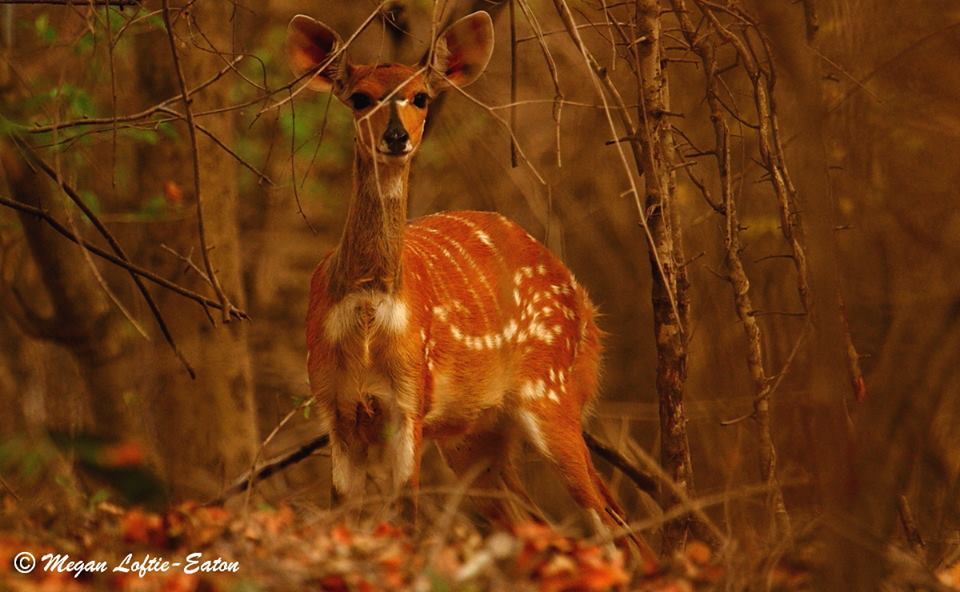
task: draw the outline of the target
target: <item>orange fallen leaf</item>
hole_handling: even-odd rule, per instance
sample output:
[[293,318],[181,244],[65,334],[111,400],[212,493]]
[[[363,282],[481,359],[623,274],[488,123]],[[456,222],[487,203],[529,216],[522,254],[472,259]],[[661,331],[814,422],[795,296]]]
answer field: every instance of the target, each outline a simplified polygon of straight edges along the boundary
[[167,180],[164,184],[163,188],[164,192],[164,195],[169,202],[176,204],[180,204],[183,200],[183,189],[178,183],[172,180]]

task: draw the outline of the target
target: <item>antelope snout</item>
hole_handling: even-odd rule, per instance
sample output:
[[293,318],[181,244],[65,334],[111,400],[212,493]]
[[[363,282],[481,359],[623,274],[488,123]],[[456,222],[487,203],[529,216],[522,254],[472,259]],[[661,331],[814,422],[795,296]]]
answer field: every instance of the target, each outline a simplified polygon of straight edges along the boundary
[[392,155],[402,155],[412,150],[412,147],[409,140],[409,135],[403,126],[391,123],[387,128],[382,137],[381,142],[380,150],[385,153]]

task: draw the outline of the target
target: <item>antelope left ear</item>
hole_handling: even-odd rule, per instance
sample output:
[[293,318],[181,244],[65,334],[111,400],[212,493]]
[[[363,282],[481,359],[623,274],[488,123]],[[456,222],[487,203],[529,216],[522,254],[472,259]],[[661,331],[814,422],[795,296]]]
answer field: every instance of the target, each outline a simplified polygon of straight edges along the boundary
[[476,81],[486,68],[492,54],[494,41],[493,22],[488,12],[478,11],[461,18],[444,31],[434,43],[433,59],[428,76],[428,84],[435,93],[452,86],[463,88]]
[[311,72],[317,72],[308,83],[308,87],[319,92],[331,91],[346,76],[349,66],[344,56],[340,55],[335,59],[331,59],[342,47],[342,40],[336,32],[326,25],[303,14],[294,16],[288,26],[287,44],[288,56],[291,68],[297,76],[303,76]]

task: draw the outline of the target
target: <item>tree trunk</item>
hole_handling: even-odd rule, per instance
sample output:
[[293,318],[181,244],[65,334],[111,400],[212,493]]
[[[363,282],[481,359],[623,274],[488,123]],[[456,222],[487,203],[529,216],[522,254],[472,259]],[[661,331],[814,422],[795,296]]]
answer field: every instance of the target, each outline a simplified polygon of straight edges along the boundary
[[[146,396],[147,406],[156,419],[154,433],[164,473],[175,496],[208,498],[218,493],[223,485],[248,469],[259,443],[256,421],[246,323],[234,322],[215,326],[204,311],[168,292],[159,298],[186,357],[198,371],[194,381],[173,356],[158,356],[158,351],[148,352],[153,384]],[[193,202],[192,154],[185,122],[177,123],[178,141],[163,141],[154,146],[141,145],[136,156],[140,170],[137,194],[143,199],[162,194],[172,183],[183,191],[185,205],[173,215],[174,220],[149,226],[155,234],[140,245],[155,258],[151,263],[169,277],[187,273],[177,280],[207,294],[210,286],[193,271],[184,272],[184,262],[158,248],[161,242],[203,267]],[[244,307],[237,215],[237,163],[203,135],[199,137],[199,164],[206,230],[211,260],[223,288],[237,306]],[[223,68],[233,52],[228,6],[201,0],[192,6],[189,13],[204,37],[189,30],[183,17],[175,23],[174,32],[188,90]],[[163,29],[137,37],[138,83],[146,104],[179,94],[170,48]],[[192,97],[191,108],[196,112],[229,105],[229,76]],[[226,113],[201,119],[200,123],[227,145],[233,144],[234,114]],[[209,40],[224,56],[193,47],[192,43],[204,44]],[[183,114],[182,100],[170,105]]]
[[[650,251],[654,329],[657,351],[657,391],[659,399],[661,435],[661,465],[683,495],[691,496],[694,491],[692,464],[687,434],[683,395],[687,366],[688,282],[683,262],[681,233],[676,217],[676,188],[674,148],[668,122],[664,115],[669,109],[669,87],[662,65],[660,2],[656,0],[638,0],[636,7],[637,30],[634,38],[644,40],[637,44],[640,104],[638,113],[647,221],[652,240]],[[690,526],[690,516],[685,516],[665,523],[663,531],[663,553],[668,554],[685,545]],[[664,487],[662,493],[662,506],[668,509],[682,502],[673,489]]]
[[[130,437],[136,433],[134,419],[123,397],[131,388],[130,356],[125,321],[115,313],[110,302],[93,277],[77,246],[64,240],[43,222],[22,213],[20,219],[27,244],[46,292],[50,310],[48,314],[29,308],[33,304],[25,299],[21,303],[22,313],[37,337],[56,343],[67,349],[76,362],[87,393],[92,425],[83,426],[84,430],[108,438]],[[7,143],[0,147],[0,156],[9,189],[15,199],[34,206],[42,205],[55,213],[62,213],[60,197],[54,195],[52,183],[39,171],[29,165],[21,153]]]

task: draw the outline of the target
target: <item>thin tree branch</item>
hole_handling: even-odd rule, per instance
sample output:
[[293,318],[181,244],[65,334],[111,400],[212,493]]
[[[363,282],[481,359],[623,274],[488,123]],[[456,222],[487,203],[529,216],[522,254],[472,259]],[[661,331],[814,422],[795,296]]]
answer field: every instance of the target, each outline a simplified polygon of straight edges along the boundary
[[200,159],[196,124],[191,106],[191,101],[177,47],[170,15],[169,0],[162,0],[162,15],[171,52],[174,68],[176,72],[188,128],[192,155],[194,188],[196,204],[198,233],[201,250],[201,255],[207,275],[210,279],[222,311],[222,321],[226,323],[232,320],[234,307],[229,301],[212,266],[205,233],[201,187]]
[[0,5],[41,5],[64,6],[76,7],[97,6],[129,7],[140,6],[142,0],[0,0]]
[[[116,238],[99,218],[83,200],[75,189],[60,178],[52,167],[37,155],[30,145],[16,135],[11,135],[14,142],[33,164],[37,166],[53,180],[90,221],[96,229],[107,242],[114,253],[122,260],[129,263],[130,259]],[[191,377],[196,378],[195,371],[178,347],[170,330],[162,315],[159,307],[141,278],[132,271],[128,270],[139,291],[147,304],[165,340]]]
[[[316,451],[329,445],[329,434],[323,434],[308,441],[290,452],[271,458],[256,470],[251,470],[240,477],[217,498],[209,502],[208,505],[222,504],[228,499],[247,490],[253,481],[262,481],[307,458]],[[608,446],[585,430],[583,436],[588,447],[599,456],[621,471],[636,484],[640,490],[652,494],[656,489],[654,478],[637,467],[618,451]]]
[[600,457],[622,472],[626,476],[641,490],[651,495],[655,495],[657,491],[657,484],[655,478],[634,465],[622,454],[614,448],[605,444],[587,431],[583,431],[584,440],[589,448]]
[[[22,212],[36,216],[46,222],[58,233],[94,254],[116,265],[134,273],[160,286],[193,300],[202,306],[222,310],[221,303],[166,279],[153,272],[125,260],[88,242],[75,234],[58,221],[46,210],[18,201],[0,197],[0,205]],[[234,308],[229,312],[235,319],[246,319],[250,317],[244,311]]]

